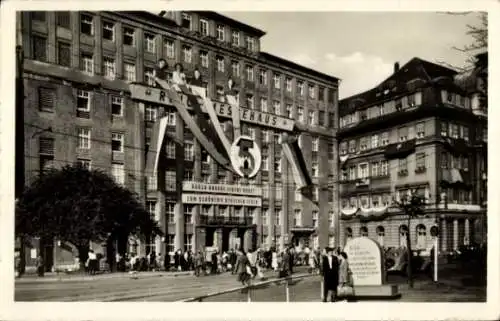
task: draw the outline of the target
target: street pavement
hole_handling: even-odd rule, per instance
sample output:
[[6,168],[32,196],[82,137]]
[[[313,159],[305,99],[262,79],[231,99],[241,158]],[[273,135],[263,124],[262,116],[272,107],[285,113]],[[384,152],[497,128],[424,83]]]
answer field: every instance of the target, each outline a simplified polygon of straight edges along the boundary
[[[65,276],[42,278],[27,277],[15,280],[15,301],[51,301],[55,302],[88,301],[102,302],[109,301],[177,301],[192,297],[199,296],[241,286],[237,280],[237,276],[227,273],[197,277],[190,274],[181,274],[162,272],[140,272],[136,278],[124,273],[92,276]],[[269,279],[278,276],[274,271],[264,272],[265,277]]]
[[[118,301],[144,301],[167,302],[178,301],[240,287],[235,275],[228,273],[218,275],[197,277],[191,275],[160,272],[143,272],[135,279],[126,274],[111,274],[92,277],[69,277],[57,279],[29,278],[16,280],[15,291],[15,301],[54,301],[58,302],[79,301],[109,302]],[[387,281],[392,284],[398,284],[402,295],[398,302],[484,302],[486,298],[486,286],[463,286],[460,281],[464,275],[444,275],[438,287],[430,281],[428,276],[421,275],[416,277],[414,289],[409,289],[404,277],[391,275]],[[318,276],[312,276],[298,280],[292,281],[289,287],[289,297],[291,302],[319,302],[321,297],[320,286],[322,279]],[[251,302],[285,302],[286,292],[283,282],[272,282],[256,289],[250,290]],[[214,296],[203,300],[205,302],[247,302],[247,290],[239,290],[234,292]],[[277,273],[271,272],[264,273],[268,279],[275,278]],[[297,274],[304,274],[304,268],[298,268]]]

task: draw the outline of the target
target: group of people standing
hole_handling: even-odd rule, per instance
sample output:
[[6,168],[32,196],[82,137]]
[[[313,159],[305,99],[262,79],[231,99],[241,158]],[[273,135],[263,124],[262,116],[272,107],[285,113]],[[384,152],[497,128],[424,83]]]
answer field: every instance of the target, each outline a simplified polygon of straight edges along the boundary
[[345,289],[352,289],[352,283],[351,272],[349,267],[347,254],[339,249],[327,248],[325,250],[326,254],[321,257],[321,273],[323,277],[323,302],[327,302],[328,297],[330,297],[331,302],[335,302],[339,297],[339,292],[342,292],[340,296],[348,296],[349,294]]

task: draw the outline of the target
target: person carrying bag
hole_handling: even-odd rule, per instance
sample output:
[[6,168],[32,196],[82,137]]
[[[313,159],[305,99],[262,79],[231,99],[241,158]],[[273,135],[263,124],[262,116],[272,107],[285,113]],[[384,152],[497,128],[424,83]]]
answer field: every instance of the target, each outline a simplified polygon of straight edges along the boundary
[[338,297],[346,299],[354,296],[354,291],[352,279],[352,274],[350,270],[347,258],[347,254],[345,252],[341,252],[339,258],[340,256],[339,275],[339,284],[337,290],[337,295]]

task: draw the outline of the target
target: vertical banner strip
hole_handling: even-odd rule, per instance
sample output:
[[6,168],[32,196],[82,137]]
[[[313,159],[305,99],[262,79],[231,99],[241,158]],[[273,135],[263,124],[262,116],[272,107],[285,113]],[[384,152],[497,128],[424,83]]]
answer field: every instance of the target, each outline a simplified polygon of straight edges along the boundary
[[146,156],[146,171],[147,175],[150,175],[156,173],[160,154],[165,140],[164,141],[167,121],[166,117],[164,117],[154,123],[152,131],[151,144]]
[[227,100],[230,105],[232,109],[232,118],[234,134],[234,140],[241,136],[240,112],[240,109],[235,98],[235,96],[230,95],[226,95]]
[[194,120],[189,114],[185,105],[181,102],[181,98],[176,91],[169,86],[167,82],[160,79],[156,78],[157,83],[161,85],[167,92],[171,102],[177,110],[179,114],[187,126],[198,141],[207,151],[210,155],[213,158],[221,165],[231,170],[232,170],[229,160],[218,152],[216,148],[207,138],[201,131],[199,127]]
[[213,102],[209,99],[205,97],[204,100],[204,105],[207,112],[219,138],[221,141],[228,155],[230,155],[231,144],[230,143],[228,139],[223,130],[216,113]]

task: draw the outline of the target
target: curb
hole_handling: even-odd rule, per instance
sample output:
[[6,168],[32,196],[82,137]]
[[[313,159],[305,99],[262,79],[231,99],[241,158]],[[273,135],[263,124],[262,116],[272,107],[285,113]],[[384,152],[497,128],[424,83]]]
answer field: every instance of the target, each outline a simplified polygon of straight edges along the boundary
[[101,280],[121,278],[140,279],[158,277],[169,277],[188,276],[194,274],[190,271],[188,272],[162,272],[143,274],[140,272],[136,274],[122,273],[112,273],[100,275],[93,276],[87,275],[70,276],[66,275],[61,276],[39,277],[34,276],[18,278],[15,279],[15,283],[46,283],[86,281],[96,281]]

